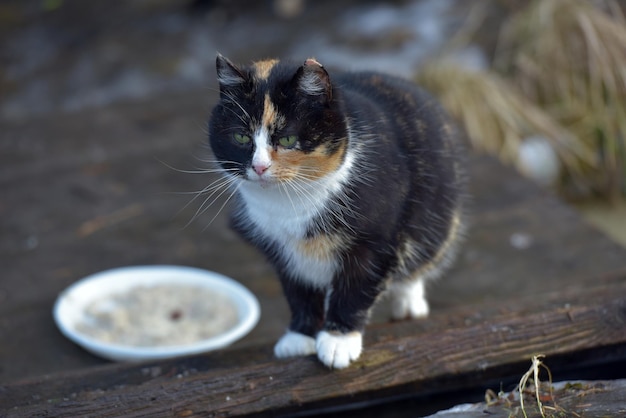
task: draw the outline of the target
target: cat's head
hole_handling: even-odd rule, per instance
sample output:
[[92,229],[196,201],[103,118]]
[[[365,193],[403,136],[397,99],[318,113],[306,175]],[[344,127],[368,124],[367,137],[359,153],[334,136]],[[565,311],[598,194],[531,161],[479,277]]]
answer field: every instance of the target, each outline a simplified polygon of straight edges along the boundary
[[347,150],[347,126],[336,99],[327,70],[314,59],[308,59],[302,65],[274,60],[258,61],[249,66],[237,66],[219,54],[216,63],[221,99],[213,111],[209,125],[209,137],[212,150],[223,170],[244,180],[266,186],[292,181],[314,181],[334,172],[341,166]]

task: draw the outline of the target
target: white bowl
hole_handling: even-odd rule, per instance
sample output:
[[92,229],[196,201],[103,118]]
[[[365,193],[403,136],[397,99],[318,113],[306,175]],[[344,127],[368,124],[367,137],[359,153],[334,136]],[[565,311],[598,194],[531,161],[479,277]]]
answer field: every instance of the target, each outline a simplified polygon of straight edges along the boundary
[[[220,274],[196,268],[178,266],[156,265],[146,266],[122,267],[94,274],[75,283],[62,292],[57,299],[53,311],[55,321],[61,332],[68,338],[94,354],[115,361],[133,361],[162,359],[201,353],[225,347],[246,335],[257,324],[260,314],[259,303],[253,294],[240,283]],[[80,331],[78,324],[85,320],[87,307],[95,300],[114,293],[121,293],[138,286],[165,285],[201,286],[229,299],[236,307],[239,321],[234,327],[213,337],[185,345],[144,347],[130,346],[101,341]]]

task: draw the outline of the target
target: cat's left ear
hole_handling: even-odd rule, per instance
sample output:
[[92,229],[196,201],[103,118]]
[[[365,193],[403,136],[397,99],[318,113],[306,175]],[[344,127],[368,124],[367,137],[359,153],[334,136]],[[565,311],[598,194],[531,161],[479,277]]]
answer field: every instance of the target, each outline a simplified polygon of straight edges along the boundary
[[332,88],[329,75],[323,66],[319,62],[312,58],[308,58],[305,62],[298,70],[294,78],[297,84],[297,89],[302,92],[310,96],[314,96],[327,101],[332,101]]
[[218,53],[216,59],[216,67],[218,80],[221,89],[242,86],[246,81],[246,77],[244,73],[228,59]]

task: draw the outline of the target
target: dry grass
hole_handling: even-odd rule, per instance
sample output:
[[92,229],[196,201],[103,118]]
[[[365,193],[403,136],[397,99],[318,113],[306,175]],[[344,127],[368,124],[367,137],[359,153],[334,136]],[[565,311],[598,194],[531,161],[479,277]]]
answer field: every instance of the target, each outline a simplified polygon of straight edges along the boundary
[[596,158],[593,149],[575,139],[571,133],[550,117],[537,106],[514,89],[511,85],[494,72],[468,71],[460,68],[447,60],[443,59],[433,61],[421,68],[417,76],[417,81],[437,96],[447,110],[462,123],[473,147],[497,156],[506,163],[518,165],[519,148],[526,137],[540,135],[548,139],[562,162],[569,180],[584,184],[586,174],[596,166]]
[[[485,402],[487,407],[501,408],[503,410],[509,412],[509,418],[515,418],[524,417],[524,418],[540,416],[544,418],[569,417],[581,417],[576,412],[567,410],[557,405],[552,383],[552,375],[550,369],[543,363],[544,355],[532,355],[530,368],[522,376],[517,386],[517,390],[506,394],[502,390],[497,394],[492,390],[487,390],[485,394]],[[542,382],[540,378],[542,369],[547,375],[548,381]],[[570,386],[569,382],[565,387],[566,391]],[[562,390],[561,394],[565,396],[566,392]]]
[[596,149],[601,162],[597,170],[587,173],[591,190],[607,195],[615,196],[626,191],[626,80],[626,21],[618,5],[613,0],[535,0],[522,12],[513,16],[503,27],[500,43],[496,56],[495,67],[509,78],[529,99],[538,104],[554,119],[574,133],[578,141],[586,146]]
[[[491,153],[510,163],[517,163],[519,148],[526,137],[537,135],[545,137],[555,150],[564,169],[563,190],[567,195],[577,197],[595,194],[607,197],[615,197],[626,192],[626,20],[614,0],[532,0],[503,23],[493,70],[481,72],[463,70],[443,57],[432,61],[419,70],[417,80],[438,96],[451,113],[461,120],[474,147]],[[467,25],[473,28],[479,27],[474,16]],[[472,31],[462,30],[461,34],[470,40]],[[458,36],[454,40],[455,44],[463,43]]]
[[524,393],[530,379],[533,383],[536,403],[541,416],[545,418],[545,413],[544,406],[541,400],[542,396],[540,391],[541,383],[539,376],[541,367],[547,371],[549,380],[548,384],[550,392],[550,399],[553,399],[552,388],[552,378],[550,370],[547,366],[544,365],[542,359],[546,356],[542,355],[537,355],[532,357],[532,364],[530,368],[522,377],[518,385],[518,390],[520,394],[520,405],[523,415],[527,418],[526,409],[524,403]]

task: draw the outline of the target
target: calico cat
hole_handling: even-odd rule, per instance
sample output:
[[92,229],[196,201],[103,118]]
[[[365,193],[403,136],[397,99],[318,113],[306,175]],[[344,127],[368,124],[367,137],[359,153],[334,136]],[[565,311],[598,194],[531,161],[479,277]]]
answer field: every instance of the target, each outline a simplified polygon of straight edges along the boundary
[[316,59],[308,59],[301,65],[288,61],[268,60],[256,62],[249,66],[237,66],[219,54],[216,62],[221,97],[209,120],[209,139],[212,150],[225,176],[232,180],[236,200],[232,221],[233,228],[264,253],[277,271],[292,315],[288,330],[275,346],[275,356],[284,357],[314,354],[329,368],[344,368],[359,357],[362,349],[362,336],[370,309],[383,292],[388,291],[392,299],[392,314],[395,319],[425,317],[430,310],[425,295],[425,282],[438,276],[451,261],[462,229],[462,178],[457,156],[455,130],[434,100],[411,82],[386,75],[366,72],[333,72],[332,77]]

